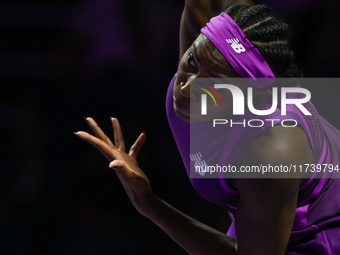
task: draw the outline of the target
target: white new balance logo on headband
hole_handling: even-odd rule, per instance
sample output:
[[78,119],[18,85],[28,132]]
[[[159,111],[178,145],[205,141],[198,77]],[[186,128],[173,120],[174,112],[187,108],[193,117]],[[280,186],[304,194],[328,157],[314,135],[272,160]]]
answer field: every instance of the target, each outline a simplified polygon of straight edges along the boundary
[[235,38],[233,39],[227,39],[225,40],[229,43],[231,43],[231,47],[233,48],[236,53],[246,52],[244,51],[246,51],[243,45],[239,43],[239,39]]

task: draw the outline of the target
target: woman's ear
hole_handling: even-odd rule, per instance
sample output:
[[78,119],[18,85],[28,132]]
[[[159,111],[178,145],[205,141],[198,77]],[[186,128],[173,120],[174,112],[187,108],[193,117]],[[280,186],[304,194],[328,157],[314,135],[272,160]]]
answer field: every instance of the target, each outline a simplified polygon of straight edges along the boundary
[[271,89],[265,88],[267,89],[261,89],[255,88],[253,95],[253,103],[254,107],[255,107],[262,104],[267,98],[267,97],[271,96],[272,92]]

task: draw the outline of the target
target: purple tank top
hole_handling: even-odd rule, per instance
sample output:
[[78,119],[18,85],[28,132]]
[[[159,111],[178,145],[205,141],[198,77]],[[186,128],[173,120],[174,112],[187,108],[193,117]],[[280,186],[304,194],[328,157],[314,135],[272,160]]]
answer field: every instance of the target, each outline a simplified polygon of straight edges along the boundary
[[[289,243],[285,254],[289,255],[306,254],[340,254],[340,172],[334,171],[330,173],[319,173],[315,172],[311,178],[300,186],[295,219]],[[292,106],[288,106],[285,119],[296,119],[305,131],[313,149],[315,164],[327,164],[340,165],[340,132],[318,114],[311,102],[304,106],[313,114],[307,118]],[[214,133],[198,131],[201,144],[200,151],[207,159],[217,157],[220,165],[233,164],[242,150],[250,141],[270,127],[271,123],[267,123],[261,128],[230,128],[221,125],[215,129]],[[226,178],[191,178],[190,180],[193,186],[200,195],[209,201],[223,206],[227,209],[232,221],[227,235],[236,238],[234,220],[234,215],[239,197],[238,191],[231,187]],[[177,117],[173,107],[173,88],[176,78],[176,74],[171,81],[166,98],[166,107],[168,120],[177,145],[188,175],[190,177],[190,164],[193,164],[190,153],[190,124]],[[272,114],[271,118],[282,119],[280,112],[279,109]],[[211,148],[223,148],[218,151]],[[317,174],[324,174],[321,179]]]

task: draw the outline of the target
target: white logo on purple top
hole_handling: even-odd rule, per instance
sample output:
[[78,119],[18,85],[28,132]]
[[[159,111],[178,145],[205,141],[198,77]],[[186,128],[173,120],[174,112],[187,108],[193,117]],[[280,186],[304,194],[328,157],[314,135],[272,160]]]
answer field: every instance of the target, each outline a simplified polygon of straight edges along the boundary
[[233,39],[227,39],[225,40],[229,43],[231,43],[231,47],[233,48],[236,53],[246,52],[244,51],[246,51],[243,45],[239,43],[239,39],[235,38]]
[[[207,167],[207,162],[206,164],[205,160],[202,160],[202,156],[200,152],[196,153],[194,153],[189,155],[191,160],[192,161],[194,162],[194,166],[199,168]],[[205,174],[205,172],[199,171],[197,172],[202,176],[206,175]]]

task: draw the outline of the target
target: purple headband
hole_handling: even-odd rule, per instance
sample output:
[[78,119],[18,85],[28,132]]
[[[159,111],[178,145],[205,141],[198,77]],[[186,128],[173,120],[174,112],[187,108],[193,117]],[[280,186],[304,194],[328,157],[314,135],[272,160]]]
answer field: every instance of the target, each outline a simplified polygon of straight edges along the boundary
[[[201,31],[216,47],[237,72],[244,78],[251,78],[246,80],[257,88],[266,88],[276,81],[275,76],[262,55],[258,50],[247,38],[245,34],[242,30],[229,15],[223,12],[218,16],[212,18],[206,26],[201,29]],[[256,79],[258,78],[270,78],[268,79]]]

